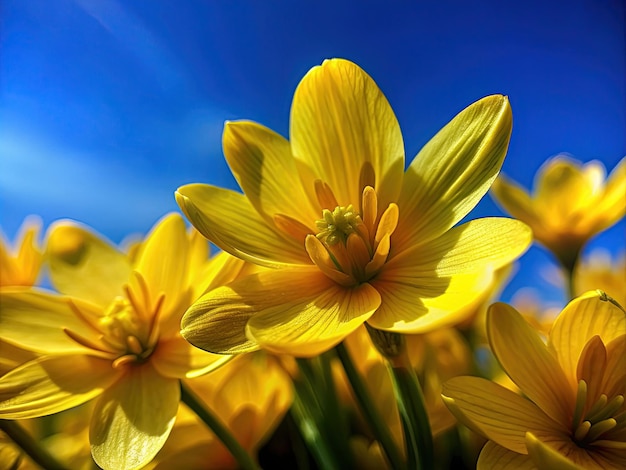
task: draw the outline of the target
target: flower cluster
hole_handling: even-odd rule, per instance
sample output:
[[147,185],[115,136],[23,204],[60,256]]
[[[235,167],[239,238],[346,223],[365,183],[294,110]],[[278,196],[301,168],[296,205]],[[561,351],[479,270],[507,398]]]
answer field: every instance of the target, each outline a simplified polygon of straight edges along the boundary
[[[177,212],[164,216],[143,239],[117,246],[88,227],[67,219],[52,223],[40,240],[43,223],[27,218],[13,248],[3,236],[0,245],[0,459],[10,468],[92,468],[94,463],[103,469],[412,468],[626,468],[626,330],[624,254],[618,260],[608,251],[582,252],[591,237],[621,220],[626,212],[626,162],[622,160],[605,182],[605,170],[598,161],[583,165],[564,155],[550,160],[539,170],[534,197],[499,174],[512,132],[512,110],[505,95],[486,96],[462,110],[407,164],[398,120],[376,83],[354,63],[334,58],[310,70],[298,85],[292,102],[289,140],[250,120],[225,124],[222,149],[241,192],[199,183],[178,187],[174,197],[192,227]],[[536,315],[546,307],[521,301],[514,307],[498,301],[499,293],[515,272],[514,263],[535,240],[552,252],[559,264],[569,305],[551,318]],[[471,211],[491,187],[493,197],[512,217],[471,218]],[[221,250],[211,257],[209,240]]]

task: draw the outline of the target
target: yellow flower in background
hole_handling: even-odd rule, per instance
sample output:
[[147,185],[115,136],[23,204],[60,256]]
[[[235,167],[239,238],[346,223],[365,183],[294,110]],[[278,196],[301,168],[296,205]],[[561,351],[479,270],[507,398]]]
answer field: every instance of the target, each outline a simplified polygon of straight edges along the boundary
[[456,377],[444,383],[443,396],[451,411],[464,423],[490,440],[481,453],[478,468],[590,468],[619,469],[626,468],[626,339],[626,312],[603,292],[593,291],[571,301],[555,321],[546,346],[536,331],[510,306],[499,303],[492,306],[488,314],[488,332],[490,345],[501,366],[524,395],[519,395],[492,382],[478,377]]
[[2,231],[0,231],[0,288],[6,286],[31,286],[35,284],[38,278],[43,259],[42,249],[38,240],[41,229],[42,223],[40,219],[36,217],[27,217],[18,231],[13,248]]
[[[0,229],[0,291],[7,286],[32,286],[36,284],[40,273],[43,260],[42,248],[39,240],[42,224],[41,218],[32,216],[25,219],[20,228],[12,246],[3,232]],[[33,353],[6,343],[0,339],[0,376],[4,373],[34,357]]]
[[[441,383],[452,377],[469,373],[471,368],[471,352],[466,342],[459,332],[452,328],[444,328],[433,332],[421,335],[405,335],[406,345],[411,364],[422,382],[426,409],[432,434],[436,437],[455,425],[456,421],[441,399]],[[404,440],[402,426],[387,360],[377,350],[364,327],[360,327],[345,339],[345,344],[352,357],[358,358],[355,365],[365,383],[379,414],[386,424],[398,448],[404,449]],[[337,377],[338,394],[341,399],[354,408],[359,419],[352,427],[360,431],[357,435],[353,435],[351,441],[358,468],[389,468],[389,463],[360,413],[350,385],[341,368],[335,369]]]
[[62,295],[38,289],[14,288],[2,290],[0,307],[0,339],[37,353],[38,357],[18,367],[0,378],[0,419],[19,419],[43,416],[71,408],[97,397],[91,421],[90,440],[94,460],[105,469],[139,468],[151,460],[165,442],[174,423],[180,397],[180,380],[203,374],[226,362],[230,357],[209,354],[192,347],[179,334],[180,318],[193,300],[206,289],[234,279],[241,269],[243,262],[224,253],[208,260],[208,244],[196,231],[187,233],[182,217],[176,213],[163,218],[141,244],[134,263],[130,263],[128,256],[87,228],[71,222],[58,222],[50,228],[47,243],[47,256],[52,284]]
[[404,146],[398,122],[387,100],[372,79],[354,63],[335,58],[311,69],[298,85],[292,102],[289,141],[262,125],[246,121],[226,123],[223,136],[223,148],[226,159],[245,194],[203,184],[184,185],[176,193],[177,202],[196,228],[222,249],[245,260],[273,269],[251,276],[206,294],[187,311],[182,323],[182,335],[194,345],[213,352],[236,353],[262,349],[301,356],[313,356],[333,347],[366,321],[374,328],[403,333],[422,333],[457,322],[465,306],[479,296],[492,279],[494,270],[518,257],[529,245],[531,236],[527,227],[515,220],[500,218],[479,219],[454,227],[483,196],[499,172],[509,142],[512,120],[508,98],[498,95],[486,97],[466,108],[435,136],[404,171]]
[[611,296],[622,306],[626,306],[626,250],[614,257],[606,250],[598,248],[593,250],[590,254],[579,261],[576,266],[574,273],[574,284],[575,294],[579,295],[589,290],[598,289],[611,293]]
[[[282,367],[277,359],[261,352],[241,356],[208,375],[188,381],[187,385],[194,391],[225,425],[242,446],[253,456],[257,456],[259,449],[271,435],[291,405],[293,394],[290,376]],[[176,423],[168,440],[163,448],[147,468],[156,470],[176,468],[212,470],[238,469],[237,463],[219,439],[192,413],[183,405],[181,405]]]
[[497,202],[512,216],[526,223],[532,228],[535,239],[554,253],[565,268],[572,271],[580,249],[590,238],[617,223],[626,213],[626,159],[622,159],[607,179],[604,165],[598,161],[593,161],[583,164],[565,155],[558,155],[545,163],[536,174],[532,196],[515,183],[502,176],[497,179],[492,187],[492,194]]

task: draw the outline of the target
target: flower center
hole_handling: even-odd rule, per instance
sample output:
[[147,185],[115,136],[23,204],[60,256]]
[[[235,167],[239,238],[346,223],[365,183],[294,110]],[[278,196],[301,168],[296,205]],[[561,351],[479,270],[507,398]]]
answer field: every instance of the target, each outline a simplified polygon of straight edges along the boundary
[[351,204],[347,207],[337,206],[332,212],[325,208],[322,213],[323,218],[315,222],[316,226],[320,232],[315,236],[330,247],[341,242],[345,243],[349,234],[356,232],[359,225],[363,224],[360,215],[356,212]]
[[65,333],[76,342],[92,350],[93,354],[112,360],[112,366],[117,368],[125,364],[145,362],[156,348],[158,337],[158,318],[164,298],[161,294],[152,306],[145,281],[139,273],[134,272],[134,282],[124,287],[126,296],[117,296],[102,314],[96,316],[77,307],[75,303],[70,300],[70,305],[76,315],[80,318],[90,327],[94,334],[87,337],[66,329]]
[[[316,193],[321,206],[326,207],[322,211],[322,218],[314,222],[318,232],[316,235],[309,234],[305,240],[305,246],[311,260],[331,279],[344,286],[353,286],[367,281],[376,275],[387,260],[390,249],[390,238],[397,225],[398,219],[398,206],[392,202],[378,218],[378,201],[376,191],[368,185],[363,190],[359,213],[352,205],[342,206],[338,204],[332,190],[325,184],[318,181],[316,185]],[[335,207],[331,211],[328,207]]]
[[597,440],[606,438],[607,433],[612,432],[619,432],[626,428],[626,411],[623,410],[624,400],[624,396],[620,394],[613,396],[610,400],[605,394],[601,394],[595,403],[588,403],[589,398],[588,393],[588,386],[586,380],[579,379],[572,431],[574,440],[579,446],[584,447],[591,444]]

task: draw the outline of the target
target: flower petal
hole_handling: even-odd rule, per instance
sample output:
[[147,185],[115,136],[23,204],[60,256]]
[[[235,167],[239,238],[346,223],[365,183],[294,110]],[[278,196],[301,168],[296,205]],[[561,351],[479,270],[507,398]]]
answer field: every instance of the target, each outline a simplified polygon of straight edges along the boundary
[[597,206],[592,209],[595,221],[594,227],[592,229],[594,234],[611,226],[623,218],[626,214],[626,205],[624,202],[624,194],[626,194],[626,158],[623,158],[616,166],[611,173],[606,181],[606,186]]
[[128,281],[131,270],[129,259],[110,242],[89,228],[73,221],[63,220],[54,223],[50,226],[47,237],[46,256],[49,264],[51,283],[61,293],[90,301],[102,307],[107,306],[115,296],[123,294],[122,287]]
[[434,271],[430,273],[425,272],[417,274],[410,279],[404,278],[391,271],[386,271],[371,282],[381,296],[381,306],[367,322],[374,328],[408,334],[421,334],[462,322],[468,315],[473,313],[473,307],[476,301],[481,299],[486,289],[491,285],[493,278],[491,271],[475,274],[460,274],[450,277],[440,277]]
[[526,225],[514,219],[500,218],[493,217],[473,220],[450,230],[436,239],[407,251],[394,255],[392,260],[388,261],[388,267],[397,271],[397,275],[410,277],[416,273],[432,272],[434,266],[438,276],[453,276],[457,274],[466,274],[479,273],[486,270],[495,270],[508,264],[523,254],[532,242],[532,234]]
[[290,143],[280,135],[257,123],[244,121],[240,122],[227,122],[224,127],[223,140],[223,151],[231,169],[246,196],[258,212],[272,225],[274,214],[285,214],[304,224],[313,226],[315,220],[320,217],[321,212],[313,206],[302,186],[291,151]]
[[626,333],[626,314],[621,309],[611,302],[606,294],[600,291],[590,291],[578,297],[570,302],[556,319],[550,332],[548,346],[555,351],[560,364],[573,387],[577,385],[576,372],[580,354],[591,337],[598,335],[602,340],[606,344],[621,335]]
[[191,285],[193,292],[192,299],[196,299],[209,290],[216,288],[231,282],[239,276],[244,268],[244,261],[225,252],[221,252],[211,258],[198,273],[197,275],[190,279]]
[[276,353],[284,353],[304,357],[310,357],[320,354],[333,347],[366,321],[380,305],[380,295],[372,286],[366,283],[354,288],[345,288],[331,281],[321,273],[286,282],[281,290],[281,301],[266,305],[248,321],[246,332],[263,348]]
[[465,376],[452,378],[443,384],[442,395],[444,401],[453,414],[464,424],[498,444],[508,449],[521,454],[527,453],[525,442],[526,431],[539,431],[548,435],[557,435],[565,431],[530,401],[501,386],[482,378]]
[[[592,466],[580,466],[565,456],[562,447],[560,451],[552,447],[548,444],[538,439],[533,433],[529,432],[526,435],[526,445],[528,450],[528,454],[538,469],[581,470],[588,468],[595,468],[598,463],[594,459],[590,458],[585,459],[587,464]],[[586,452],[582,449],[577,449],[575,453],[579,455]],[[572,442],[570,448],[576,447]],[[601,465],[599,468],[608,468]]]
[[556,421],[565,425],[571,418],[571,413],[574,408],[575,391],[569,382],[555,355],[546,346],[539,335],[512,306],[502,303],[496,303],[491,305],[487,313],[487,332],[491,349],[506,373],[522,392],[549,416]]
[[157,348],[151,356],[151,362],[156,370],[163,376],[173,378],[191,378],[203,375],[221,366],[233,358],[233,356],[212,354],[197,348],[193,346],[179,335],[166,341],[160,341]]
[[293,154],[297,161],[306,190],[313,194],[314,181],[318,179],[329,185],[340,205],[357,204],[366,185],[372,186],[378,195],[379,207],[384,209],[397,198],[404,168],[404,146],[399,124],[388,102],[374,81],[354,63],[340,59],[325,60],[322,65],[312,68],[304,77],[295,91],[291,110],[290,133]]
[[111,362],[85,355],[44,356],[23,364],[0,378],[0,419],[19,419],[39,417],[59,412],[79,405],[97,396],[121,377],[121,373],[111,367]]
[[181,209],[196,228],[206,237],[225,251],[247,261],[269,267],[279,267],[288,264],[311,264],[304,248],[289,237],[284,237],[268,226],[245,196],[236,192],[203,184],[191,184],[177,188],[176,199]]
[[491,441],[488,441],[481,451],[476,466],[477,470],[537,470],[537,468],[529,456],[514,452]]
[[94,322],[102,315],[98,307],[88,303],[40,290],[16,287],[16,288],[3,288],[0,306],[0,338],[15,345],[44,354],[56,353],[67,354],[75,353],[79,354],[88,352],[89,350],[73,341],[63,330],[69,330],[84,337],[93,338],[98,333],[77,315],[71,305],[75,305],[86,318]]
[[149,365],[132,367],[127,371],[127,375],[114,386],[107,390],[96,403],[90,429],[90,439],[93,459],[102,469],[137,469],[148,463],[159,451],[167,439],[174,423],[180,398],[179,380],[162,377]]
[[401,219],[398,229],[398,242],[403,246],[417,240],[427,241],[444,232],[461,220],[474,207],[487,191],[499,172],[507,150],[512,126],[512,113],[507,97],[500,95],[492,95],[479,100],[463,110],[428,142],[413,160],[404,176],[402,191],[398,204],[400,208]]
[[544,230],[544,224],[541,215],[537,214],[534,207],[534,203],[529,194],[525,189],[501,174],[493,183],[491,187],[491,195],[496,202],[511,216],[524,222],[531,226],[537,238],[542,240],[546,238],[543,234]]
[[149,298],[153,307],[159,295],[165,295],[161,321],[165,321],[169,315],[176,314],[181,315],[180,303],[189,304],[191,300],[189,297],[187,273],[190,245],[185,225],[182,216],[176,213],[171,213],[158,221],[139,248],[135,268],[141,275],[146,282]]

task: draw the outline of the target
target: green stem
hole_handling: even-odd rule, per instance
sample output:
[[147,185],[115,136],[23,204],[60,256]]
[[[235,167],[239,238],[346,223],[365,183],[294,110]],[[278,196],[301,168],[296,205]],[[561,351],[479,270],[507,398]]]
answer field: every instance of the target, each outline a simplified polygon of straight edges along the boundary
[[354,468],[354,464],[349,447],[348,429],[339,404],[330,368],[330,356],[325,354],[311,359],[295,358],[300,372],[300,377],[294,381],[297,396],[294,402],[294,416],[297,420],[303,436],[320,467],[324,469]]
[[205,406],[200,398],[181,380],[181,399],[215,434],[227,448],[236,460],[240,468],[246,470],[260,470],[260,466],[254,460],[250,455],[240,444],[221,421]]
[[29,435],[16,421],[0,419],[0,429],[6,434],[36,463],[43,468],[50,470],[66,470],[67,468],[57,461],[47,450],[40,446],[38,442]]
[[407,453],[409,461],[409,467],[426,470],[434,467],[434,453],[432,436],[422,388],[405,352],[401,356],[389,360],[394,387],[405,434],[405,439],[407,446]]
[[345,371],[361,410],[370,426],[375,438],[377,439],[384,451],[392,469],[404,469],[406,466],[398,449],[389,431],[388,427],[379,414],[371,397],[344,344],[340,343],[335,349]]

